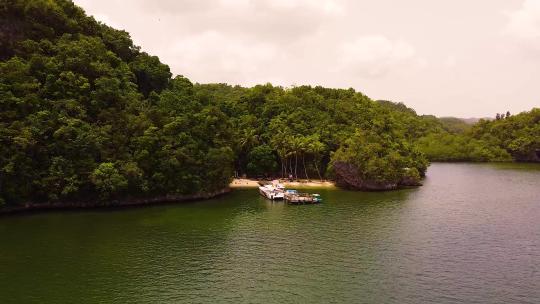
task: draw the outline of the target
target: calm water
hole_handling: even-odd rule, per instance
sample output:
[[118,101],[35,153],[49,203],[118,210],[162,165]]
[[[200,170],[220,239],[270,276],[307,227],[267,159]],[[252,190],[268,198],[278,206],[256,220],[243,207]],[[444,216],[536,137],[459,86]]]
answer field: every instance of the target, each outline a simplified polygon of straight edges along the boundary
[[435,164],[430,167],[425,185],[421,188],[384,193],[365,193],[330,190],[320,191],[325,203],[312,206],[291,206],[266,201],[253,190],[241,190],[220,199],[194,203],[109,211],[59,212],[0,217],[0,303],[540,303],[540,166],[508,164],[499,165]]

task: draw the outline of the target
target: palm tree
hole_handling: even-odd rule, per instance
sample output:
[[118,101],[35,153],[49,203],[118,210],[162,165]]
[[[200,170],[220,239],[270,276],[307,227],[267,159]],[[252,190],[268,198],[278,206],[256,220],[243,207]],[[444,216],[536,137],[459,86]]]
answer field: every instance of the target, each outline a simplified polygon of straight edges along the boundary
[[260,142],[260,137],[258,133],[257,135],[257,130],[253,128],[247,128],[249,129],[244,129],[242,136],[239,143],[242,149],[246,150],[259,144]]
[[276,152],[277,150],[278,155],[280,158],[281,166],[282,178],[286,176],[287,176],[288,171],[287,164],[287,159],[289,152],[287,148],[286,135],[284,132],[280,131],[278,133],[273,136],[270,140],[270,143],[272,147]]
[[295,161],[294,174],[295,179],[298,179],[297,171],[298,163],[298,154],[300,150],[301,144],[300,138],[298,137],[292,137],[290,142],[291,144],[292,153],[293,153],[295,157]]
[[298,138],[299,142],[299,148],[302,153],[302,163],[304,168],[304,172],[307,180],[309,180],[309,175],[308,177],[307,169],[305,163],[305,154],[309,152],[309,138],[307,137],[302,137]]
[[320,180],[322,181],[322,179],[319,168],[318,169],[318,164],[320,161],[320,157],[325,150],[325,145],[321,142],[320,142],[318,134],[314,136],[310,137],[309,142],[309,151],[313,154],[314,158],[314,163]]

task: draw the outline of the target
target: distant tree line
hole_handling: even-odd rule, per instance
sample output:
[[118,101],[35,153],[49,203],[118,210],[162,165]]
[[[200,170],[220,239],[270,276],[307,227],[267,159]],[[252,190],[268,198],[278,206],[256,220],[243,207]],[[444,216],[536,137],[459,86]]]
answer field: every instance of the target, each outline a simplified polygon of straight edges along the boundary
[[[434,132],[418,140],[419,149],[432,161],[540,161],[540,109],[535,108],[530,111],[517,114],[512,116],[508,110],[505,115],[497,113],[494,120],[482,119],[474,125],[465,125],[457,129]],[[444,126],[445,121],[440,119]]]

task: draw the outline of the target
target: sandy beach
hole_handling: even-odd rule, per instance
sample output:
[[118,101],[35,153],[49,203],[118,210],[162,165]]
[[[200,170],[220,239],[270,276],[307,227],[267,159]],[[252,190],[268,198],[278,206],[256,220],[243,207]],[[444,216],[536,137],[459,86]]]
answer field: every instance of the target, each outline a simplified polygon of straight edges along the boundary
[[[303,188],[307,187],[322,188],[334,188],[335,184],[331,181],[311,180],[298,180],[291,182],[287,180],[280,180],[281,183],[285,185],[285,187],[290,188]],[[237,178],[232,181],[230,185],[231,188],[251,188],[258,187],[259,185],[257,180],[249,179],[245,179]]]

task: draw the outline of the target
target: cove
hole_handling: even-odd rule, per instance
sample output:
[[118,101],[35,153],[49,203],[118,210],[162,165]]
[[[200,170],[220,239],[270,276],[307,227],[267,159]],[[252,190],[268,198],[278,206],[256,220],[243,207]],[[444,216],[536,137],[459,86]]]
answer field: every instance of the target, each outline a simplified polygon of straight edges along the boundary
[[126,209],[60,211],[0,217],[0,297],[3,303],[194,303],[531,303],[540,303],[540,166],[533,164],[477,164],[435,163],[430,166],[423,187],[386,192],[357,192],[334,189],[319,189],[325,203],[317,205],[292,206],[263,199],[255,189],[235,190],[231,194],[207,201]]

